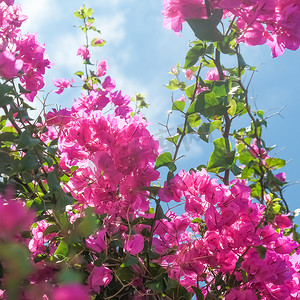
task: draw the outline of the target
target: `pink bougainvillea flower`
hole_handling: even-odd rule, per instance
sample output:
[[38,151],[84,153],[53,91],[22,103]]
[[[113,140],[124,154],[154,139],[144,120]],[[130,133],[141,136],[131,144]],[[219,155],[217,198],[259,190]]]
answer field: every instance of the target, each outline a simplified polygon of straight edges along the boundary
[[102,266],[100,267],[94,267],[92,271],[89,276],[88,280],[88,284],[90,288],[94,291],[98,293],[100,292],[100,286],[102,286],[106,287],[111,281],[113,277],[112,276],[111,271],[109,268]]
[[189,69],[184,71],[186,79],[191,80],[192,80],[194,76],[194,72],[191,70]]
[[[209,70],[206,75],[206,80],[215,81],[219,80],[219,74],[217,68],[213,68]],[[223,71],[224,76],[226,76],[226,71]]]
[[144,246],[144,238],[141,234],[137,234],[133,236],[129,236],[131,237],[125,241],[124,248],[127,252],[133,255],[135,255],[139,253],[143,250]]
[[5,238],[12,238],[17,234],[23,231],[29,230],[30,226],[34,221],[34,213],[26,208],[21,201],[15,200],[10,199],[6,200],[0,197],[0,237]]
[[97,76],[101,77],[105,75],[106,75],[107,70],[108,68],[108,64],[106,60],[102,60],[98,62],[97,67]]
[[87,247],[88,247],[94,251],[100,253],[104,250],[106,249],[105,236],[107,230],[105,229],[100,231],[96,234],[97,235],[91,236],[87,239],[86,238],[86,243]]
[[62,78],[63,79],[55,79],[54,78],[53,83],[57,88],[58,86],[58,90],[53,91],[58,94],[61,94],[64,90],[66,88],[70,88],[75,81],[76,80],[72,79],[70,81],[66,79]]
[[291,228],[293,227],[293,223],[289,217],[288,217],[289,215],[282,214],[280,215],[276,215],[276,218],[275,216],[274,221],[277,227],[282,229]]
[[206,10],[203,1],[195,0],[180,0],[182,1],[174,0],[163,0],[164,9],[162,13],[164,17],[163,20],[163,26],[168,29],[173,30],[178,36],[182,29],[182,23],[188,18],[206,18]]
[[8,51],[2,51],[4,52],[0,52],[0,76],[8,79],[12,79],[12,78],[17,76],[19,71],[22,69],[23,65],[23,61],[19,59],[16,59],[15,55],[12,53]]
[[274,176],[282,182],[285,182],[286,180],[286,173],[285,172],[279,173]]
[[86,287],[83,286],[78,284],[71,284],[63,286],[54,288],[52,298],[50,299],[55,300],[89,300],[90,298]]
[[98,45],[102,44],[105,42],[100,38],[96,38],[93,42],[93,44]]
[[77,52],[77,56],[80,56],[85,60],[89,59],[91,56],[89,50],[86,46],[80,46]]

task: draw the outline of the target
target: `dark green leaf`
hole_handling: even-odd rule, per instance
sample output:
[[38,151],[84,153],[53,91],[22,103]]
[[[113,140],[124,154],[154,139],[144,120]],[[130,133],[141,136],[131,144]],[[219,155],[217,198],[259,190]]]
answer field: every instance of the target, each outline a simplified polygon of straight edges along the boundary
[[267,251],[267,249],[265,247],[260,245],[261,246],[257,246],[255,247],[259,255],[260,259],[265,259],[265,255]]
[[24,157],[20,160],[19,169],[20,167],[20,172],[29,171],[31,171],[39,168],[40,167],[40,163],[39,163],[37,155],[34,152],[28,151]]
[[166,274],[164,273],[151,280],[146,282],[145,285],[145,286],[153,291],[158,292],[163,292],[165,291],[167,287],[166,282]]
[[166,152],[161,154],[157,157],[155,165],[155,169],[157,169],[163,166],[167,166],[171,172],[177,171],[176,170],[176,166],[173,162],[172,156],[170,152]]
[[49,226],[44,230],[43,235],[44,237],[49,234],[58,232],[60,229],[57,225],[51,225]]
[[123,281],[128,281],[132,280],[135,275],[133,271],[128,267],[124,267],[126,268],[120,268],[116,270],[116,273],[120,280]]
[[223,15],[223,11],[221,9],[217,9],[212,12],[212,13],[210,17],[206,19],[192,19],[190,18],[186,19],[187,22],[194,32],[196,37],[203,41],[213,42],[217,41],[221,41],[223,38],[222,34],[220,32],[217,28],[217,26],[221,20]]
[[203,300],[205,299],[203,294],[201,290],[199,288],[192,286],[193,291],[195,292],[196,298],[198,300]]
[[209,139],[209,135],[210,123],[202,123],[198,130],[198,134],[200,138],[204,141],[208,143]]
[[183,67],[183,69],[187,69],[195,65],[199,59],[199,57],[204,55],[206,50],[206,45],[200,41],[188,51],[186,56],[185,59],[185,63]]
[[137,264],[139,261],[138,257],[128,254],[126,254],[125,259],[122,265],[120,266],[123,267],[129,267]]
[[39,144],[39,140],[38,140],[32,137],[28,130],[26,130],[22,132],[19,139],[19,143],[18,148],[27,148],[37,146],[35,145]]
[[210,157],[207,168],[208,171],[215,172],[217,173],[226,170],[230,168],[234,160],[235,155],[235,151],[231,151],[231,146],[229,140],[222,137],[223,138],[216,139],[214,142],[214,150]]

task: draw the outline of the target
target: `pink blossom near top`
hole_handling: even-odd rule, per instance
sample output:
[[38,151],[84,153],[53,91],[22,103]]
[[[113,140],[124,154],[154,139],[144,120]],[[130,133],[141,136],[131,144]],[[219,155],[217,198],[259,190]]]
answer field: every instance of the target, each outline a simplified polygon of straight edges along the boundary
[[112,271],[108,268],[103,266],[99,267],[94,267],[90,274],[88,278],[88,284],[91,289],[92,290],[98,293],[100,292],[100,287],[102,286],[106,287],[111,281],[113,278],[111,272]]
[[102,60],[98,62],[97,67],[97,76],[101,77],[105,75],[106,75],[107,70],[108,68],[108,64],[106,60]]
[[168,29],[173,30],[178,36],[182,29],[182,23],[184,23],[186,18],[206,18],[206,13],[205,6],[203,2],[198,0],[164,0],[163,3],[164,9],[162,12],[164,17],[163,22],[163,26]]
[[57,88],[58,86],[58,90],[54,91],[55,93],[60,94],[64,91],[65,88],[70,88],[75,81],[76,80],[72,79],[70,81],[66,79],[62,78],[63,79],[55,79],[54,78],[53,83]]
[[77,56],[80,56],[85,60],[89,59],[91,56],[88,48],[87,47],[82,45],[82,47],[81,45],[77,51]]
[[16,59],[15,55],[12,53],[8,51],[2,51],[4,52],[0,52],[0,76],[9,79],[11,79],[17,76],[18,76],[18,72],[22,69],[23,65],[23,61],[20,59]]
[[143,250],[144,246],[144,238],[141,234],[137,234],[132,236],[131,236],[127,239],[126,240],[124,246],[125,251],[133,255],[135,255],[139,253]]
[[[219,74],[217,68],[211,68],[213,69],[209,69],[206,75],[206,80],[215,81],[219,80]],[[224,76],[226,76],[226,71],[223,71]]]
[[83,286],[78,284],[70,284],[66,285],[54,288],[51,300],[89,300],[90,298],[86,287]]
[[184,71],[186,79],[191,80],[192,80],[194,76],[194,72],[191,70],[189,69]]
[[[236,22],[240,35],[237,41],[239,43],[243,42],[250,46],[266,44],[270,46],[273,58],[282,54],[286,48],[292,50],[298,49],[300,44],[300,4],[298,0],[282,0],[278,1],[270,0],[263,1],[259,0],[244,1],[240,0],[209,0],[211,11],[215,9],[222,9],[224,12],[224,17],[228,16],[237,20]],[[206,18],[206,10],[204,0],[163,0],[164,10],[162,11],[163,17],[163,26],[172,30],[178,35],[182,30],[182,24],[189,18],[197,18],[201,19]]]

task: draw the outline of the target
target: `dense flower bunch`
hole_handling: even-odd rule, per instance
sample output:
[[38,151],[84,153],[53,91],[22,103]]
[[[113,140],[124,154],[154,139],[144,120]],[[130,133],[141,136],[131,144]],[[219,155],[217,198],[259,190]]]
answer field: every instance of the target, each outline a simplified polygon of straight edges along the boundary
[[[115,91],[115,82],[107,75],[99,88],[95,84],[89,94],[75,101],[71,109],[67,110],[49,112],[46,119],[48,125],[55,125],[59,138],[59,148],[61,152],[61,167],[66,170],[70,167],[77,165],[77,169],[73,172],[68,185],[64,187],[67,192],[71,192],[74,197],[79,202],[96,208],[97,213],[101,214],[108,213],[112,216],[120,216],[125,217],[137,210],[146,211],[150,208],[147,198],[147,192],[138,189],[148,186],[159,177],[159,172],[154,169],[154,163],[158,155],[158,143],[151,135],[147,129],[147,122],[140,116],[130,117],[131,109],[128,105],[131,98],[120,91]],[[98,65],[97,74],[102,75],[106,74],[107,63],[102,61]],[[105,115],[102,111],[109,104],[114,105],[115,109],[112,114]]]
[[[162,255],[158,262],[168,269],[171,277],[189,289],[193,286],[198,286],[198,281],[203,281],[205,285],[203,289],[204,295],[215,283],[214,274],[218,274],[219,280],[228,281],[234,279],[236,287],[224,299],[240,299],[245,292],[252,299],[257,299],[258,295],[263,299],[289,299],[290,295],[297,300],[299,296],[299,251],[293,252],[300,245],[290,237],[284,235],[284,229],[292,227],[292,223],[286,215],[278,215],[272,224],[265,222],[265,207],[251,200],[250,189],[244,182],[236,180],[232,182],[230,187],[219,184],[204,171],[189,173],[182,171],[160,190],[159,195],[162,201],[185,201],[185,212],[181,217],[172,212],[168,214],[169,219],[158,222],[153,243],[156,251]],[[237,287],[243,280],[243,274],[248,274],[247,281],[241,287]],[[263,250],[263,258],[260,256]],[[205,231],[203,227],[205,223]]]
[[1,1],[0,4],[0,77],[8,79],[19,78],[23,86],[30,93],[26,93],[25,96],[29,101],[33,101],[34,98],[39,90],[43,88],[45,84],[43,76],[46,68],[50,68],[51,64],[46,55],[44,46],[37,42],[36,34],[22,34],[20,27],[27,17],[23,15],[21,10],[20,5],[14,5],[14,1]]
[[197,0],[165,0],[163,13],[164,17],[164,26],[169,29],[174,30],[177,35],[182,31],[182,23],[189,18],[207,18],[207,8],[211,12],[215,9],[224,9],[224,17],[228,16],[233,19],[236,19],[236,24],[239,31],[239,37],[237,42],[243,42],[250,46],[259,45],[266,43],[271,47],[273,57],[279,56],[283,53],[285,48],[292,50],[297,50],[300,44],[300,20],[300,5],[298,0],[281,0],[249,1],[213,0],[209,1]]

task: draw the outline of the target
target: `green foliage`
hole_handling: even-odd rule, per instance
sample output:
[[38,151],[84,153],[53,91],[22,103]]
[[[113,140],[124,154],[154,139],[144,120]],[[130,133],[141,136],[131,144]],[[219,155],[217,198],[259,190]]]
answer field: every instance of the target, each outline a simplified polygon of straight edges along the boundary
[[214,150],[210,157],[207,168],[208,171],[217,173],[230,169],[235,157],[235,151],[231,151],[231,146],[229,140],[223,137],[222,138],[216,139],[214,142]]
[[223,15],[223,11],[219,9],[215,9],[212,13],[210,17],[206,19],[186,19],[187,22],[194,32],[196,37],[201,40],[204,41],[211,42],[220,41],[224,38],[220,32],[217,28],[217,26],[221,20]]

